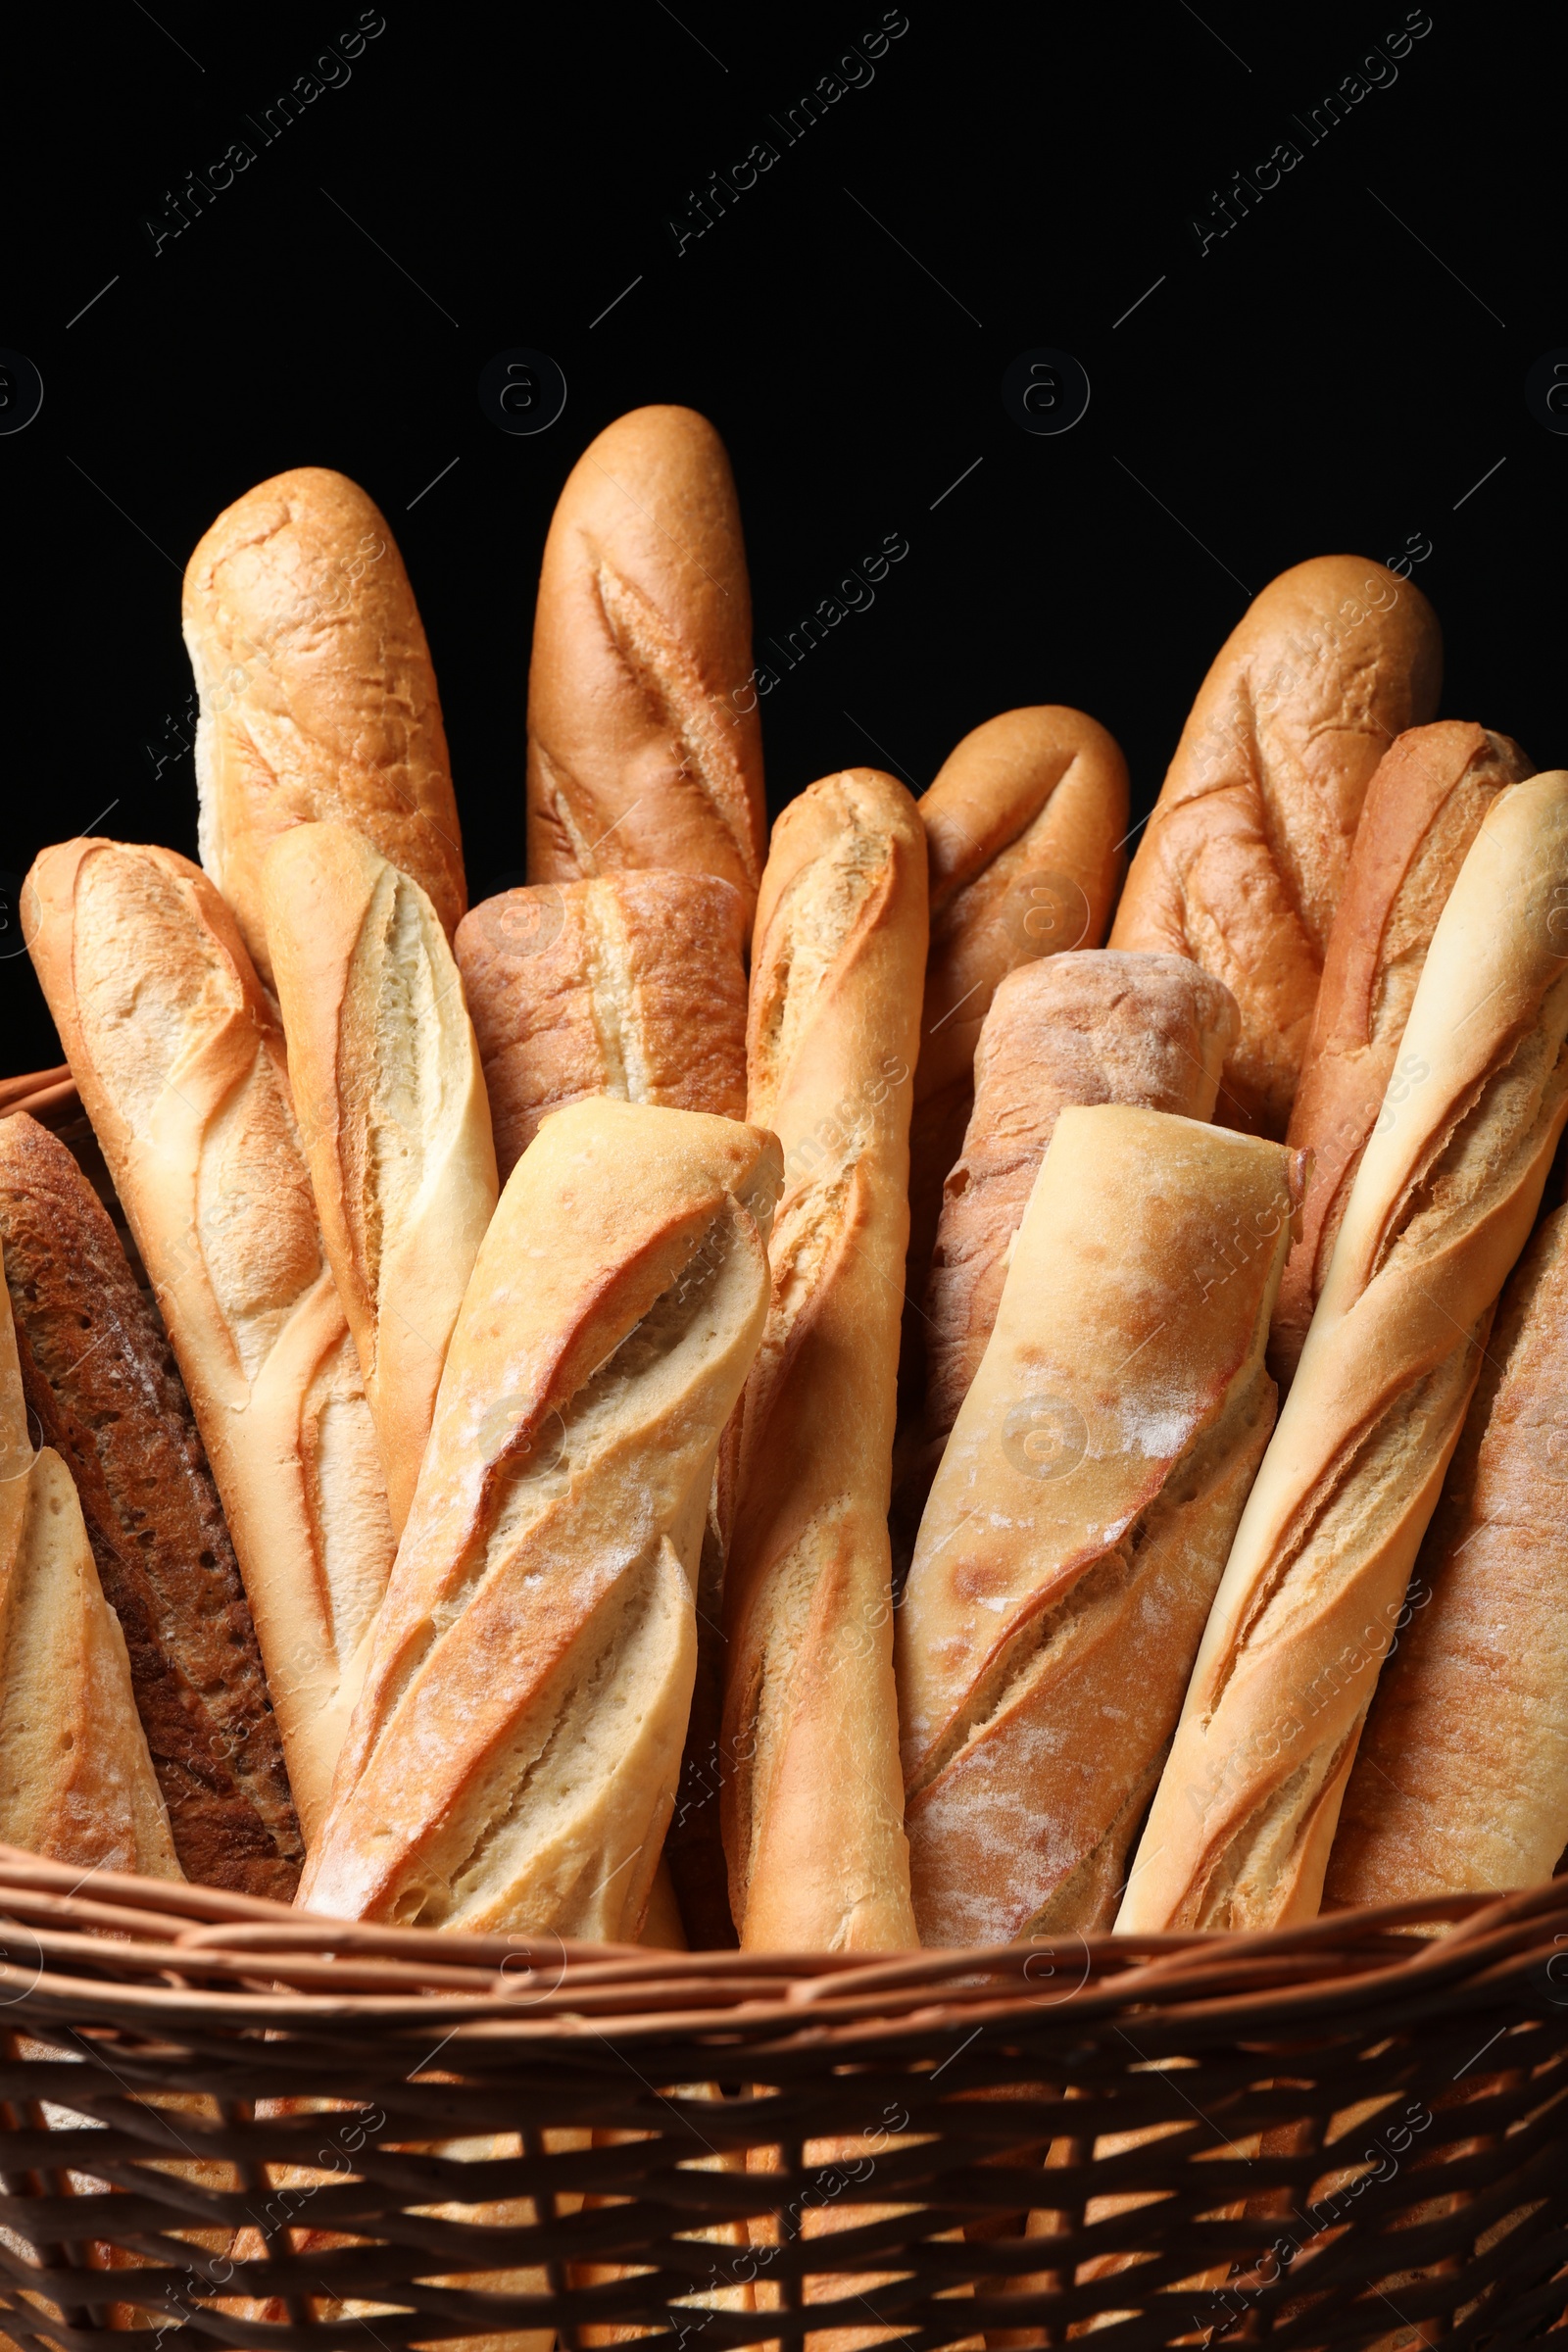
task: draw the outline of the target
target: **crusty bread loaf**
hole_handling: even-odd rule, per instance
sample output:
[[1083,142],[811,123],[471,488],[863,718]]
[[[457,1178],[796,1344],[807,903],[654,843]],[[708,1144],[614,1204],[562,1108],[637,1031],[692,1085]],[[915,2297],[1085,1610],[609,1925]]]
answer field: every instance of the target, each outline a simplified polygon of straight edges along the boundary
[[43,852],[27,879],[32,958],[150,1279],[211,1462],[252,1610],[296,1807],[308,1843],[319,1819],[356,1688],[357,1656],[382,1596],[393,1545],[376,1444],[352,1337],[323,1251],[286,1078],[283,1038],[227,908],[208,877],[174,852],[87,838]]
[[0,1840],[58,1861],[168,1878],[182,1877],[134,1699],[124,1639],[101,1590],[72,1474],[51,1446],[33,1451],[8,1296],[0,1296]]
[[457,1929],[514,1929],[632,1941],[641,1929],[674,1795],[695,1668],[694,1584],[718,1438],[752,1361],[766,1312],[766,1254],[748,1200],[776,1194],[778,1158],[772,1140],[738,1122],[605,1100],[581,1102],[552,1116],[513,1174],[480,1250],[449,1352],[434,1427],[324,1828],[308,1863],[299,1900],[335,1915]]
[[0,1228],[25,1402],[44,1443],[62,1456],[75,1484],[99,1581],[124,1636],[134,1695],[183,1874],[193,1881],[286,1900],[293,1894],[303,1850],[250,1615],[228,1533],[188,1403],[154,1305],[133,1279],[108,1215],[67,1147],[25,1113],[0,1118]]
[[498,1190],[488,1101],[459,973],[428,896],[357,833],[337,824],[301,824],[275,839],[263,865],[263,905],[290,1071],[325,1250],[356,1345],[379,1444],[393,1533],[400,1536],[417,1478],[451,1332]]
[[1059,1114],[1066,1106],[1115,1102],[1205,1122],[1212,1114],[1223,1062],[1240,1027],[1234,1001],[1223,985],[1187,958],[1093,951],[1059,956],[1018,969],[1000,983],[975,1055],[975,1096],[962,1154],[948,1179],[926,1300],[927,1388],[923,1436],[927,1446],[944,1445],[989,1342],[1007,1270],[1007,1257]]
[[765,841],[760,731],[752,670],[750,592],[734,483],[722,443],[708,420],[681,407],[647,407],[616,419],[585,450],[561,493],[546,545],[536,609],[528,701],[527,860],[532,883],[561,882],[650,866],[718,876],[742,892],[748,918],[755,903]]
[[1004,712],[974,729],[956,746],[919,802],[929,859],[930,937],[910,1127],[910,1221],[902,1386],[906,1413],[917,1413],[923,1362],[920,1312],[941,1207],[943,1183],[959,1154],[973,1099],[973,1064],[981,1029],[999,982],[1017,966],[1065,952],[1098,948],[1104,937],[1125,862],[1129,777],[1123,756],[1110,734],[1084,712],[1047,705]]
[[1244,1501],[1273,1424],[1275,1392],[1262,1358],[1301,1173],[1282,1147],[1153,1110],[1104,1103],[1062,1108],[1018,1233],[989,1347],[960,1408],[930,1496],[898,1620],[898,1673],[914,1902],[922,1942],[961,1946],[1110,1925],[1130,1844],[1158,1773]]
[[1291,1147],[1310,1152],[1313,1166],[1298,1241],[1286,1267],[1270,1346],[1270,1368],[1288,1386],[1324,1280],[1364,1143],[1379,1115],[1435,925],[1483,818],[1498,792],[1535,771],[1516,744],[1471,723],[1445,720],[1404,732],[1384,756],[1369,785],[1323,967],[1322,981],[1289,1128]]
[[[464,918],[456,944],[484,1065],[503,1182],[548,1113],[577,1100],[600,1095],[740,1119],[746,1112],[745,903],[736,887],[711,875],[626,870],[585,881],[530,886],[484,902]],[[698,1949],[734,1942],[718,1819],[718,1748],[722,1681],[722,1549],[715,1525],[705,1538],[698,1579],[698,1660],[682,1777],[664,1851],[687,1938]]]
[[785,1182],[771,1242],[772,1300],[765,1339],[747,1390],[724,1477],[726,1674],[721,1805],[733,1916],[744,1947],[893,1949],[914,1941],[898,1763],[887,1525],[903,1265],[907,1234],[907,1131],[927,934],[925,840],[911,796],[886,774],[859,768],[822,779],[788,806],[776,824],[757,916],[748,1038],[749,1116],[780,1137]]
[[1434,716],[1440,681],[1441,644],[1437,621],[1421,592],[1375,564],[1343,555],[1298,564],[1257,595],[1211,666],[1188,720],[1129,876],[1108,943],[1114,948],[1188,955],[1227,983],[1242,1009],[1242,1037],[1228,1064],[1216,1115],[1225,1124],[1277,1137],[1285,1136],[1356,824],[1373,771],[1394,736]]
[[460,832],[436,685],[425,638],[402,560],[382,514],[358,485],[331,470],[304,466],[278,475],[250,490],[218,517],[190,557],[184,583],[183,625],[201,706],[195,749],[202,863],[232,908],[247,948],[263,978],[270,978],[261,896],[261,863],[273,837],[295,823],[322,819],[348,823],[427,891],[449,939],[466,905]]
[[584,1097],[600,1095],[738,1118],[745,1112],[745,905],[728,882],[690,873],[626,871],[589,880],[508,891],[475,906],[459,927],[456,949],[483,1064],[503,1183],[548,1112]]
[[1397,1102],[1392,1085],[1356,1176],[1299,1367],[1236,1537],[1118,1924],[1121,1929],[1257,1928],[1315,1915],[1347,1776],[1418,1549],[1470,1401],[1499,1289],[1529,1234],[1568,1108],[1568,943],[1561,935],[1568,885],[1568,771],[1520,782],[1494,801],[1440,918],[1403,1035],[1413,1079]]
[[1548,1880],[1568,1840],[1568,1416],[1562,1378],[1568,1359],[1568,1208],[1559,1208],[1538,1230],[1502,1298],[1462,1437],[1412,1576],[1396,1647],[1383,1670],[1348,1785],[1328,1870],[1325,1900],[1333,1906],[1392,1902],[1456,1890],[1500,1891]]

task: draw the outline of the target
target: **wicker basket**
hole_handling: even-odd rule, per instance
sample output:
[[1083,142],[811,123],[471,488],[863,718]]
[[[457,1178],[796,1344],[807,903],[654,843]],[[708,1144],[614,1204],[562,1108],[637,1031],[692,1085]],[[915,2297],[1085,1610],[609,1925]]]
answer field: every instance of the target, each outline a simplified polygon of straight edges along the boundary
[[[1055,2346],[1090,2330],[1118,2348],[1270,2341],[1288,2347],[1525,2344],[1568,2324],[1568,1879],[1520,1895],[1344,1914],[1275,1936],[1069,1939],[1054,1946],[858,1960],[577,1947],[349,1927],[205,1888],[74,1871],[0,1847],[0,2328],[25,2352],[118,2346],[127,2329],[195,2346],[412,2347],[478,2339],[494,2352],[588,2347],[633,2335],[679,2352],[749,2344]],[[0,1113],[24,1107],[61,1132],[120,1217],[67,1071],[0,1083]]]
[[674,2346],[774,2342],[1057,2344],[1096,2322],[1117,2347],[1271,2340],[1287,2346],[1521,2345],[1568,2322],[1568,1884],[1492,1901],[1456,1896],[1419,1916],[1457,1922],[1444,1936],[1396,1935],[1417,1908],[1338,1915],[1275,1936],[1068,1939],[1054,1946],[856,1960],[577,1947],[337,1925],[209,1889],[71,1871],[0,1848],[6,2017],[0,2324],[22,2347],[113,2347],[117,2324],[200,2345],[415,2346],[553,2329],[570,2347],[639,2332]]

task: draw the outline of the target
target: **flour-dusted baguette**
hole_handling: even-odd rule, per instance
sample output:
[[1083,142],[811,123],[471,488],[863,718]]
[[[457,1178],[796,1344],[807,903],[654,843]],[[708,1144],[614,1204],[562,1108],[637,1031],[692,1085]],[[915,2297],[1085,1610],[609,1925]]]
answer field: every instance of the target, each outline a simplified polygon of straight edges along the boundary
[[[1295,1370],[1367,1137],[1380,1112],[1436,922],[1476,834],[1496,794],[1535,771],[1517,745],[1471,723],[1446,721],[1406,731],[1384,756],[1368,789],[1323,967],[1322,981],[1287,1137],[1292,1147],[1311,1152],[1312,1170],[1299,1240],[1286,1267],[1270,1346],[1270,1369],[1287,1386]],[[1417,1079],[1414,1065],[1399,1076],[1405,1088]]]
[[877,770],[855,769],[820,780],[788,806],[775,826],[757,917],[748,1042],[749,1116],[780,1137],[785,1182],[771,1240],[772,1306],[724,1474],[726,1674],[721,1805],[733,1918],[744,1945],[766,1948],[895,1948],[914,1941],[897,1747],[887,1523],[906,1208],[908,1112],[927,940],[926,850],[917,810],[906,789]]
[[[514,890],[480,904],[460,924],[456,946],[483,1061],[503,1181],[550,1112],[582,1098],[604,1096],[741,1119],[746,1112],[745,905],[737,888],[713,876],[650,870]],[[705,1541],[698,1590],[698,1666],[682,1778],[664,1853],[688,1941],[704,1949],[734,1940],[717,1817],[719,1718],[722,1679],[722,1553],[715,1526]]]
[[922,1942],[959,1946],[1110,1924],[1130,1845],[1160,1768],[1244,1500],[1273,1425],[1275,1390],[1262,1361],[1270,1313],[1299,1194],[1299,1169],[1282,1147],[1155,1110],[1107,1103],[1062,1107],[1018,1233],[989,1347],[960,1408],[929,1499],[898,1620],[898,1673],[914,1902]]
[[1019,965],[1069,951],[1101,946],[1125,865],[1129,788],[1125,760],[1111,735],[1094,719],[1068,707],[1044,706],[1005,711],[960,740],[918,804],[929,855],[930,937],[910,1128],[910,1225],[903,1376],[906,1411],[918,1409],[922,1327],[919,1316],[942,1201],[942,1186],[961,1149],[973,1096],[973,1063],[981,1029],[999,982]]
[[675,1790],[695,1665],[694,1587],[717,1443],[758,1346],[766,1310],[766,1257],[751,1206],[776,1197],[779,1158],[772,1140],[738,1122],[601,1099],[555,1113],[514,1171],[482,1246],[451,1345],[434,1427],[324,1828],[308,1863],[299,1900],[335,1915],[457,1929],[516,1929],[610,1940],[634,1940],[644,1917]]
[[1410,1581],[1398,1642],[1383,1670],[1349,1782],[1329,1865],[1325,1898],[1332,1906],[1391,1902],[1455,1890],[1500,1891],[1549,1879],[1568,1840],[1568,1208],[1559,1208],[1538,1230],[1502,1297],[1463,1435]]
[[133,1278],[107,1213],[66,1145],[24,1113],[0,1118],[0,1228],[25,1402],[41,1440],[65,1460],[76,1488],[99,1581],[124,1636],[135,1698],[182,1870],[193,1881],[287,1900],[294,1891],[303,1851],[253,1627],[227,1530],[188,1402],[155,1307]]
[[354,482],[331,470],[305,466],[275,476],[248,492],[218,517],[190,557],[184,583],[183,626],[201,705],[195,749],[202,864],[230,905],[256,968],[270,979],[261,893],[263,858],[276,834],[299,822],[335,819],[353,827],[427,891],[449,939],[466,905],[460,831],[437,690],[425,637],[401,557],[380,510]]
[[319,1820],[356,1688],[357,1658],[383,1592],[393,1545],[377,1447],[353,1342],[323,1250],[286,1077],[283,1036],[223,900],[201,871],[172,850],[86,838],[42,853],[27,879],[32,959],[152,1284],[215,1476],[250,1603],[297,1811],[308,1844]]
[[1315,1915],[1347,1778],[1413,1564],[1470,1401],[1499,1290],[1529,1234],[1568,1108],[1568,770],[1521,782],[1494,800],[1438,921],[1401,1048],[1425,1073],[1396,1102],[1392,1085],[1362,1158],[1294,1384],[1238,1531],[1118,1924],[1123,1929],[1263,1927]]
[[459,927],[456,949],[483,1064],[503,1183],[548,1113],[583,1097],[601,1095],[739,1118],[745,1111],[745,905],[728,882],[692,873],[626,871],[589,880],[515,889],[476,905]]
[[952,1427],[989,1342],[1007,1270],[1007,1257],[1059,1114],[1071,1104],[1121,1103],[1206,1122],[1213,1111],[1223,1061],[1239,1030],[1238,1014],[1228,989],[1184,958],[1095,951],[1060,955],[1016,970],[999,985],[976,1051],[974,1103],[962,1153],[949,1177],[925,1302],[927,1368],[924,1442],[940,1448]]
[[182,1877],[134,1698],[124,1638],[104,1596],[72,1476],[56,1451],[32,1446],[9,1298],[0,1294],[0,1840],[56,1861],[169,1878]]
[[1314,559],[1283,573],[1255,598],[1212,664],[1189,717],[1128,878],[1108,943],[1114,948],[1189,955],[1229,985],[1242,1011],[1242,1037],[1228,1063],[1216,1115],[1222,1123],[1277,1137],[1285,1136],[1355,829],[1373,771],[1395,736],[1433,717],[1441,680],[1441,638],[1436,618],[1419,591],[1373,563],[1345,556]]
[[458,969],[428,896],[358,834],[336,824],[301,824],[274,840],[263,870],[263,906],[287,1049],[289,1072],[326,1253],[356,1345],[379,1443],[393,1532],[401,1535],[422,1457],[450,1335],[498,1190],[488,1101]]
[[528,701],[527,860],[532,883],[563,882],[647,866],[718,876],[738,888],[751,916],[766,843],[760,733],[752,668],[750,591],[734,484],[724,447],[710,423],[688,409],[660,406],[636,410],[609,426],[584,452],[563,489],[547,539],[536,609]]

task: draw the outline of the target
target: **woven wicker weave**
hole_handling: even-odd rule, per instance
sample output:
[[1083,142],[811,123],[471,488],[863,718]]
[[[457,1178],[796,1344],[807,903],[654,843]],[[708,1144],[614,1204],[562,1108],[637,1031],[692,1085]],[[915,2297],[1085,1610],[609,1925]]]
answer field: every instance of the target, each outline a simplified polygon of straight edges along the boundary
[[[170,2344],[401,2347],[553,2328],[573,2347],[633,2327],[671,2346],[876,2341],[1056,2343],[1099,2318],[1108,2346],[1270,2340],[1289,2346],[1528,2343],[1568,2316],[1568,1883],[1494,1901],[1456,1897],[1420,1916],[1457,1922],[1441,1937],[1396,1934],[1416,1909],[1341,1915],[1272,1936],[1069,1939],[1054,1947],[857,1961],[579,1947],[340,1926],[207,1889],[70,1871],[0,1848],[6,2020],[0,2322],[18,2346],[113,2347],[128,2325]],[[141,2269],[105,2276],[106,2245]]]

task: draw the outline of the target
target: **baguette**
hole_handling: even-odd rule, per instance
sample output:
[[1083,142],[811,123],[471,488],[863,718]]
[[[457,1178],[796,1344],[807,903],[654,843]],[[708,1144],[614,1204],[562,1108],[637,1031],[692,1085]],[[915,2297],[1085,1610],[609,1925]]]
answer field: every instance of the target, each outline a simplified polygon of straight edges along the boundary
[[1290,1145],[1312,1154],[1313,1172],[1303,1211],[1302,1234],[1286,1267],[1270,1344],[1270,1369],[1284,1386],[1293,1378],[1365,1143],[1380,1110],[1436,922],[1487,810],[1498,793],[1535,771],[1517,745],[1472,724],[1449,721],[1408,730],[1387,752],[1369,786],[1325,958],[1321,985],[1288,1134]]
[[384,1590],[393,1544],[375,1440],[353,1342],[322,1248],[287,1083],[282,1034],[226,906],[205,874],[172,851],[87,838],[42,852],[27,880],[32,959],[141,1254],[207,1450],[250,1603],[299,1820],[308,1845],[319,1821],[353,1700],[360,1651]]
[[474,906],[460,927],[455,947],[479,1046],[503,1183],[549,1112],[585,1097],[604,1095],[740,1119],[745,1111],[745,906],[732,885],[708,876],[667,872],[621,872],[591,880],[510,891]]
[[515,1930],[632,1942],[644,1918],[674,1795],[695,1668],[694,1583],[718,1437],[756,1351],[766,1309],[766,1255],[748,1200],[776,1191],[778,1158],[770,1139],[739,1123],[612,1101],[583,1101],[554,1115],[514,1172],[483,1243],[450,1348],[434,1427],[324,1828],[308,1860],[299,1901],[334,1915],[465,1930]]
[[219,516],[194,551],[184,576],[183,626],[200,705],[195,750],[202,865],[232,907],[243,940],[263,979],[271,980],[262,896],[262,864],[272,838],[291,825],[323,818],[348,824],[426,890],[449,939],[466,905],[460,830],[434,673],[411,585],[385,518],[363,490],[337,472],[307,466],[280,474],[253,488]]
[[956,746],[918,804],[928,846],[931,930],[910,1126],[910,1230],[901,1382],[906,1413],[917,1413],[923,1361],[919,1303],[924,1296],[947,1177],[959,1153],[973,1101],[973,1068],[980,1033],[998,984],[1009,971],[1038,958],[1101,946],[1125,865],[1129,782],[1124,758],[1108,731],[1075,709],[1048,706],[1007,711],[980,725]]
[[615,420],[588,447],[561,492],[546,545],[536,610],[528,703],[527,862],[532,883],[562,883],[629,868],[653,867],[718,876],[741,891],[748,920],[756,901],[766,832],[760,733],[752,671],[750,592],[734,483],[722,443],[710,424],[686,408],[649,406]]
[[263,902],[295,1103],[307,1106],[304,1141],[324,1249],[353,1334],[378,1440],[393,1534],[402,1533],[427,1438],[446,1351],[471,1267],[497,1200],[498,1184],[485,1086],[456,964],[427,895],[356,833],[335,824],[301,824],[273,840],[263,870]]
[[1173,1732],[1191,1667],[1248,1490],[1272,1429],[1275,1394],[1262,1357],[1301,1173],[1282,1147],[1151,1109],[1104,1103],[1062,1108],[1019,1229],[989,1348],[959,1411],[928,1503],[898,1620],[898,1673],[914,1905],[923,1943],[966,1946],[1110,1925],[1126,1856]]
[[1563,903],[1568,894],[1568,771],[1520,782],[1494,801],[1439,920],[1404,1033],[1412,1083],[1397,1102],[1393,1084],[1358,1171],[1298,1373],[1237,1534],[1117,1927],[1123,1931],[1270,1926],[1315,1916],[1345,1788],[1369,1701],[1480,1368],[1496,1296],[1530,1232],[1568,1107],[1568,978]]
[[1568,1840],[1568,1533],[1562,1503],[1568,1465],[1561,1380],[1568,1353],[1568,1208],[1558,1208],[1538,1230],[1503,1296],[1467,1421],[1399,1616],[1406,1626],[1380,1679],[1347,1792],[1328,1870],[1326,1900],[1331,1907],[1399,1901],[1457,1890],[1501,1891],[1548,1880]]
[[780,1137],[785,1180],[771,1245],[772,1301],[759,1362],[747,1388],[724,1475],[726,1668],[721,1810],[733,1917],[744,1948],[900,1949],[915,1941],[903,1825],[892,1654],[888,1524],[902,1275],[907,1233],[907,1130],[927,931],[925,841],[915,806],[904,788],[880,772],[858,768],[819,781],[788,806],[776,824],[758,910],[748,1038],[748,1117]]
[[1227,983],[1241,1009],[1242,1035],[1227,1066],[1217,1113],[1222,1123],[1276,1138],[1285,1136],[1356,826],[1373,771],[1395,735],[1433,717],[1442,673],[1438,621],[1420,592],[1378,565],[1346,556],[1315,559],[1283,573],[1258,595],[1218,655],[1193,708],[1127,882],[1108,943],[1114,948],[1187,955]]
[[[745,905],[731,883],[700,874],[626,871],[573,883],[533,885],[484,902],[464,918],[455,944],[479,1042],[504,1180],[550,1112],[581,1099],[604,1096],[741,1119],[746,1110]],[[715,1526],[705,1537],[697,1593],[698,1662],[681,1784],[664,1848],[686,1936],[699,1949],[734,1944],[717,1810],[722,1673],[722,1552]]]
[[134,1699],[124,1638],[103,1594],[72,1475],[52,1447],[32,1448],[9,1298],[0,1296],[0,1841],[90,1872],[98,1868],[174,1879],[182,1876]]
[[74,1481],[99,1582],[124,1637],[134,1696],[182,1872],[191,1881],[285,1900],[293,1896],[303,1851],[252,1623],[231,1544],[183,1388],[152,1301],[134,1281],[109,1217],[67,1147],[24,1112],[0,1119],[0,1230],[26,1409]]
[[976,1052],[974,1104],[959,1160],[948,1178],[926,1300],[927,1381],[923,1437],[927,1452],[939,1457],[990,1340],[1013,1244],[1058,1116],[1067,1106],[1116,1102],[1206,1123],[1212,1114],[1224,1058],[1238,1033],[1239,1018],[1228,989],[1187,959],[1094,951],[1066,954],[1018,969],[1000,983]]

